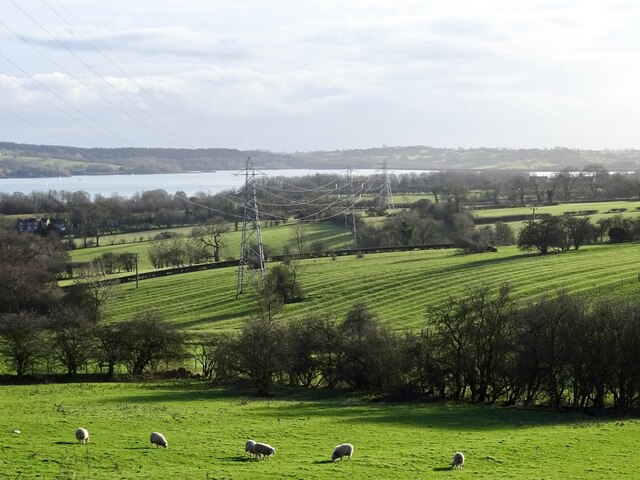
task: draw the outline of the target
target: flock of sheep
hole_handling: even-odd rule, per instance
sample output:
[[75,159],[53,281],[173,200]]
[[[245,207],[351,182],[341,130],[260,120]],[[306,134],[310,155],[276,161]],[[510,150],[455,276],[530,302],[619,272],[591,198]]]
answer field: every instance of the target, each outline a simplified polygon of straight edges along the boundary
[[[252,440],[248,440],[245,445],[245,453],[248,453],[256,459],[269,458],[274,455],[276,450],[270,445]],[[351,460],[354,450],[353,444],[346,443],[335,446],[331,457],[332,461],[341,460],[345,457]],[[156,432],[151,432],[150,439],[151,444],[159,447],[168,448],[168,442],[162,433]],[[83,444],[89,442],[89,433],[87,429],[81,427],[76,430],[75,436],[78,442]],[[453,456],[451,466],[454,469],[461,469],[465,459],[464,455],[460,452],[456,452]]]

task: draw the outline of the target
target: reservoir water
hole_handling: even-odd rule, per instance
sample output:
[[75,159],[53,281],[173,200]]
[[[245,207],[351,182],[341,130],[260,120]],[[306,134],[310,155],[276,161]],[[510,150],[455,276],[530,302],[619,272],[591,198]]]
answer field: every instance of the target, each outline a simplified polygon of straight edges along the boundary
[[[99,194],[107,197],[115,194],[125,197],[130,197],[137,192],[162,189],[172,194],[182,190],[188,195],[193,195],[199,192],[211,194],[241,187],[245,181],[244,172],[222,170],[214,172],[197,172],[173,174],[119,175],[103,175],[39,178],[12,178],[0,179],[0,192],[7,193],[20,192],[26,194],[36,191],[41,192],[47,192],[51,190],[62,191],[84,191],[93,196]],[[282,170],[264,170],[260,173],[271,177],[283,176],[288,177],[311,175],[318,173],[325,173],[339,175],[345,175],[345,170],[280,169]],[[381,170],[369,169],[353,169],[353,175],[363,175],[380,174]],[[420,173],[413,170],[389,170],[389,174],[414,173]]]

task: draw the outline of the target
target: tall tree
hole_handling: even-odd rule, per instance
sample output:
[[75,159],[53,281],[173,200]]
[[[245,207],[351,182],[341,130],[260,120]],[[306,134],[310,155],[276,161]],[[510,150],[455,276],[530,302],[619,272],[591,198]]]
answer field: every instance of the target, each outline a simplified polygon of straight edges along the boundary
[[598,192],[603,188],[605,183],[609,176],[609,172],[606,170],[602,164],[587,164],[583,169],[583,174],[587,177],[589,186],[593,200],[598,200]]
[[44,318],[34,313],[25,311],[19,313],[5,314],[0,315],[0,353],[13,367],[18,377],[25,375],[43,353],[44,349],[45,323]]
[[194,228],[191,232],[191,236],[203,244],[212,249],[213,257],[215,262],[220,262],[221,252],[225,245],[225,240],[224,236],[229,229],[222,218],[216,218],[214,221],[204,226]]
[[518,239],[518,247],[523,250],[537,250],[542,254],[547,254],[550,249],[561,249],[563,244],[564,237],[560,217],[549,216],[530,221],[520,232]]

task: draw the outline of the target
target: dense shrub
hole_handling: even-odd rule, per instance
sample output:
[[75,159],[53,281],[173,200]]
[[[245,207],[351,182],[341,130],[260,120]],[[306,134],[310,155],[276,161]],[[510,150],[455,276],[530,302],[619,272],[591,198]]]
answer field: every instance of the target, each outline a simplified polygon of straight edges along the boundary
[[[429,310],[422,331],[403,333],[392,332],[362,301],[355,304],[341,320],[309,316],[283,322],[280,300],[272,295],[259,295],[258,312],[245,322],[238,334],[201,335],[192,340],[189,347],[205,378],[218,384],[243,383],[262,395],[270,394],[276,386],[341,388],[397,396],[417,395],[492,404],[548,405],[557,408],[593,409],[614,408],[627,410],[640,408],[640,302],[633,300],[600,300],[591,302],[562,292],[518,308],[511,299],[508,284],[493,289],[486,286],[471,288],[462,297],[452,298]],[[141,312],[136,318],[114,325],[102,325],[75,307],[66,306],[49,318],[23,312],[0,315],[0,359],[18,375],[54,371],[74,376],[89,365],[108,369],[107,376],[125,370],[133,374],[162,371],[181,366],[186,358],[186,335],[151,310]]]

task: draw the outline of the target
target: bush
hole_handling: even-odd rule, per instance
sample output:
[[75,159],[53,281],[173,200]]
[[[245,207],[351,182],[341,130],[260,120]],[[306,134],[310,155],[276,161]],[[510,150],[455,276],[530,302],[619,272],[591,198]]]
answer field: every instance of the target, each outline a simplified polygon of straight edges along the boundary
[[630,240],[630,236],[626,229],[619,227],[612,227],[608,232],[608,237],[612,243],[620,243],[625,242]]
[[[165,240],[173,238],[176,238],[181,236],[179,233],[170,231],[163,231],[153,236],[153,240]],[[140,237],[141,242],[143,237]]]
[[305,298],[305,293],[298,279],[299,262],[292,260],[287,264],[283,264],[277,265],[269,270],[266,275],[263,288],[268,292],[278,297],[284,304],[301,301]]

